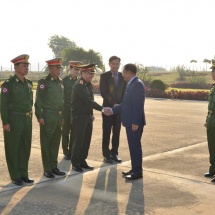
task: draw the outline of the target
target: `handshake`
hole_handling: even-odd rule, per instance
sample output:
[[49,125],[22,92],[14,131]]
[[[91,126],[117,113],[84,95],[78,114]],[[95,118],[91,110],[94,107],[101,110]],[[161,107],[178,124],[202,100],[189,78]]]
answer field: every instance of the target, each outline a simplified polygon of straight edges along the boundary
[[103,107],[103,108],[102,112],[107,116],[113,115],[113,112],[111,108],[109,107]]

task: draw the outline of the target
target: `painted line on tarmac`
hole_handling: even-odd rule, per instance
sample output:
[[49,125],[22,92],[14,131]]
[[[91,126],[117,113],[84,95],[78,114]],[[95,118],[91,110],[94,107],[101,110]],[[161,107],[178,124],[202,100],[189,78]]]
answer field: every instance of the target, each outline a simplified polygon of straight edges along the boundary
[[205,144],[207,144],[207,142],[203,142],[195,144],[187,146],[186,146],[179,148],[178,148],[171,150],[155,154],[151,155],[149,155],[143,158],[143,162],[144,161],[155,159],[161,156],[169,155],[179,152],[187,151],[191,149],[197,148],[202,145]]

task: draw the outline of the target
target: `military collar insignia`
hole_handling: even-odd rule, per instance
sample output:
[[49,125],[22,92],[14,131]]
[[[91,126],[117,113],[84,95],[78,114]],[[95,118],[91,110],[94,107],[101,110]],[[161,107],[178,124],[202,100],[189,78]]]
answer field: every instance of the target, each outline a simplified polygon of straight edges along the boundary
[[28,83],[28,87],[31,91],[32,89],[32,84]]

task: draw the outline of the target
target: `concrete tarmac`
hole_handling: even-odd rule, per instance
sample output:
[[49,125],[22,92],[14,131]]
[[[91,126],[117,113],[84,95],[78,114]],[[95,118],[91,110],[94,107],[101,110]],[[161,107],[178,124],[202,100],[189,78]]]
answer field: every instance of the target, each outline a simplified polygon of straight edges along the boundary
[[[39,127],[35,117],[33,117],[33,132],[32,149],[29,164],[29,176],[36,181],[32,186],[17,187],[11,183],[8,173],[4,155],[4,144],[2,130],[0,133],[0,214],[20,214],[25,215],[49,214],[106,215],[122,215],[126,214],[133,215],[171,215],[175,214],[180,215],[194,215],[198,214],[203,215],[214,215],[215,208],[213,198],[215,191],[210,179],[204,178],[203,174],[208,171],[209,165],[209,159],[206,138],[206,131],[203,125],[207,114],[207,102],[158,99],[147,98],[145,107],[147,124],[142,139],[143,157],[143,179],[131,181],[126,181],[122,176],[122,171],[129,170],[131,166],[125,131],[122,126],[120,139],[119,156],[124,161],[120,164],[109,165],[104,163],[101,152],[102,126],[101,112],[94,111],[95,116],[94,127],[90,150],[88,158],[88,163],[95,166],[95,170],[82,173],[77,173],[72,171],[70,161],[64,160],[61,145],[59,152],[59,168],[68,174],[64,177],[57,177],[54,179],[48,179],[43,176],[43,172],[40,149],[39,136]],[[101,104],[102,100],[98,94],[94,99]]]

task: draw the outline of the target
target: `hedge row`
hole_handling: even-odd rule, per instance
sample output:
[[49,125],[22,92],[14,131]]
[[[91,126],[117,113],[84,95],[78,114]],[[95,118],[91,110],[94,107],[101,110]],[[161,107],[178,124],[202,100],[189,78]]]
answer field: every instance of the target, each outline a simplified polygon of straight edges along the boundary
[[209,89],[211,88],[211,84],[203,84],[191,83],[182,82],[178,83],[174,83],[170,85],[170,86],[174,88],[178,88],[193,89]]
[[[194,92],[188,91],[179,91],[175,90],[169,91],[163,91],[155,89],[151,89],[147,87],[146,88],[146,97],[159,98],[177,99],[190,100],[194,100],[207,101],[209,93],[204,91],[198,91]],[[99,94],[100,92],[99,88],[99,84],[97,83],[93,85],[93,89],[95,94]]]
[[190,91],[176,91],[178,90],[166,91],[164,93],[164,91],[147,88],[146,89],[146,95],[147,97],[160,98],[177,99],[190,100],[194,100],[207,101],[208,99],[209,92],[201,91],[192,92]]

